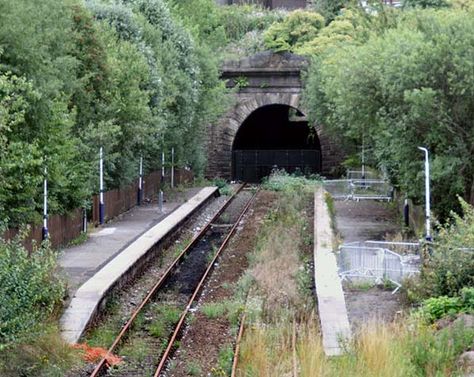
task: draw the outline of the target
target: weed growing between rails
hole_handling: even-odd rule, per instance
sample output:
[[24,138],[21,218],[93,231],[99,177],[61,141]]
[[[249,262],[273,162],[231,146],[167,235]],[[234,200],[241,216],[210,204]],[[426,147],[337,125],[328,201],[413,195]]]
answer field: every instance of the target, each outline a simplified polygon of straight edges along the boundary
[[[315,186],[319,181],[277,173],[271,176],[262,186],[266,189],[273,190],[279,193],[275,209],[269,212],[259,233],[255,249],[250,257],[248,275],[252,277],[253,283],[247,305],[250,312],[241,345],[237,376],[279,376],[290,375],[297,369],[301,375],[313,376],[312,367],[306,368],[300,365],[307,363],[314,365],[319,364],[318,355],[310,348],[317,347],[321,348],[315,308],[312,255],[313,251],[313,195]],[[315,339],[316,343],[309,340]]]

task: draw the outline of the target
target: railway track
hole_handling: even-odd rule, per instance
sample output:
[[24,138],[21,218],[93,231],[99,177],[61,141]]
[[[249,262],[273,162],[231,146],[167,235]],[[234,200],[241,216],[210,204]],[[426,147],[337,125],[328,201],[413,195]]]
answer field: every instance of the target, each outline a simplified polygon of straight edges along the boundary
[[[153,377],[163,376],[169,358],[177,347],[176,343],[186,322],[187,317],[201,291],[217,260],[237,229],[238,225],[254,200],[256,194],[245,189],[247,185],[243,184],[237,190],[222,206],[217,213],[207,224],[189,243],[171,264],[158,280],[124,325],[108,350],[107,355],[103,357],[89,376],[94,377],[106,374],[108,369],[107,360],[109,356],[118,352],[123,344],[133,336],[146,344],[149,353],[141,362],[124,366],[113,372],[113,376],[142,376],[146,368],[146,374],[151,374],[150,369],[154,370]],[[152,309],[158,307],[164,308],[172,307],[174,312],[179,314],[179,319],[173,323],[173,329],[158,337],[149,335],[143,328],[144,319],[153,317]]]

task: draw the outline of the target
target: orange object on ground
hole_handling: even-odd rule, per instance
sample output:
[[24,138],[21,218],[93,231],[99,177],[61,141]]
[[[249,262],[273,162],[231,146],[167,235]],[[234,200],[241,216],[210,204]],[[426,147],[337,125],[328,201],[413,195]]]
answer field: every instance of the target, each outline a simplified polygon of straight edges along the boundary
[[84,355],[83,357],[85,361],[90,362],[95,362],[99,361],[106,356],[106,361],[109,366],[113,366],[119,364],[122,360],[120,357],[112,354],[107,355],[107,350],[103,348],[99,347],[91,347],[86,344],[75,344],[72,348],[84,350]]

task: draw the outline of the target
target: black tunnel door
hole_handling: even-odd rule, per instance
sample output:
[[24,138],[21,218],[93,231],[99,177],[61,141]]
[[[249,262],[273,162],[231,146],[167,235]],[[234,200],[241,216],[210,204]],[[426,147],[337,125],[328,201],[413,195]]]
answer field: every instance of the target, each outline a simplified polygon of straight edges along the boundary
[[321,154],[319,150],[233,150],[233,165],[234,169],[233,174],[235,180],[253,183],[260,182],[262,178],[268,176],[274,168],[283,169],[288,173],[292,173],[299,171],[306,174],[317,173],[321,172]]

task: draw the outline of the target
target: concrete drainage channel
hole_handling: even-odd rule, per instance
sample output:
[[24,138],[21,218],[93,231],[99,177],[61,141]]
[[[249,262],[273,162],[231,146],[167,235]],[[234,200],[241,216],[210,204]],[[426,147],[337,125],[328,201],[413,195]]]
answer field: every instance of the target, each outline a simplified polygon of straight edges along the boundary
[[[217,259],[219,254],[231,237],[249,206],[255,195],[247,190],[238,191],[221,209],[216,215],[186,247],[162,276],[125,325],[109,351],[110,354],[119,350],[125,337],[132,342],[136,338],[147,344],[148,354],[140,361],[126,360],[118,370],[114,370],[114,375],[133,376],[141,376],[145,373],[150,374],[158,363],[160,354],[162,356],[160,366],[155,375],[159,375],[166,364],[167,356],[172,353],[174,346],[173,341],[179,336],[181,327],[184,323],[187,311],[191,308],[192,303],[198,295],[202,285]],[[168,328],[159,331],[148,322],[152,318],[163,316],[169,318],[182,312],[182,315],[173,319],[179,321],[171,339],[168,344]],[[91,376],[103,374],[106,368],[107,355],[97,366]],[[233,227],[223,226],[230,223]],[[218,244],[220,248],[216,251]]]

